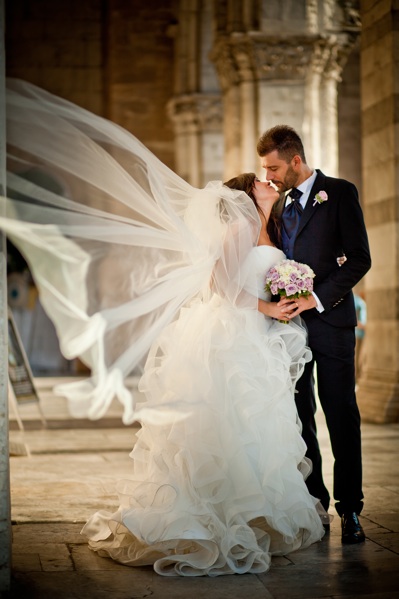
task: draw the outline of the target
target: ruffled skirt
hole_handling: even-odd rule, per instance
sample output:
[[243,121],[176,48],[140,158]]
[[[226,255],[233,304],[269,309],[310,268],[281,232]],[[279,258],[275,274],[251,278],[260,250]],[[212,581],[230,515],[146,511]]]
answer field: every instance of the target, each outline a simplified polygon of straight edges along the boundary
[[265,318],[254,310],[236,309],[215,296],[210,303],[194,302],[180,313],[179,318],[168,327],[151,349],[139,387],[145,398],[138,408],[137,414],[142,426],[132,453],[133,471],[130,479],[118,483],[120,507],[114,514],[102,511],[93,515],[81,532],[89,538],[90,547],[102,555],[131,566],[153,565],[156,572],[163,575],[199,576],[268,571],[272,555],[282,555],[307,546],[321,539],[324,533],[317,506],[318,501],[309,494],[304,481],[311,468],[305,457],[306,447],[302,439],[294,399],[294,385],[310,357],[304,329],[294,323],[284,324]]

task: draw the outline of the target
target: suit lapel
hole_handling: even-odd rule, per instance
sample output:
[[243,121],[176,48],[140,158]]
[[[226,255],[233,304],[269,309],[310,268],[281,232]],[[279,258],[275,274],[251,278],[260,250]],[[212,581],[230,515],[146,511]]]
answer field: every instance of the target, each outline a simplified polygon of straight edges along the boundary
[[325,188],[325,183],[326,177],[320,170],[316,169],[317,173],[318,173],[310,192],[306,205],[301,217],[296,237],[298,236],[309,221],[316,212],[319,207],[319,204],[314,205],[314,201],[316,194],[324,188]]

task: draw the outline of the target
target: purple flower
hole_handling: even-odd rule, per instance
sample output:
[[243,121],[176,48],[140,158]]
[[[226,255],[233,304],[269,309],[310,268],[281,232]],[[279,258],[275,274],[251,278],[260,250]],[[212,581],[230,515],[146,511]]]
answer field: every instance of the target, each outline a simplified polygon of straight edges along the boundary
[[294,294],[298,292],[299,290],[296,284],[291,283],[287,285],[285,289],[287,296],[293,295]]
[[310,278],[306,278],[304,282],[307,290],[309,290],[309,291],[313,290],[313,280]]
[[270,279],[273,281],[277,281],[279,278],[279,273],[275,270],[274,269],[272,273],[271,271],[271,274]]

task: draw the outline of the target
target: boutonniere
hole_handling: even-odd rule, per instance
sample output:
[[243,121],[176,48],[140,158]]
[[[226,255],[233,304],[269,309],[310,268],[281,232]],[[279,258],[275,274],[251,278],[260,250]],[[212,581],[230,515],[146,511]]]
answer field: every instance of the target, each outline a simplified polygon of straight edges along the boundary
[[315,199],[313,205],[314,206],[317,204],[315,203],[321,204],[328,200],[328,194],[323,190],[316,194]]

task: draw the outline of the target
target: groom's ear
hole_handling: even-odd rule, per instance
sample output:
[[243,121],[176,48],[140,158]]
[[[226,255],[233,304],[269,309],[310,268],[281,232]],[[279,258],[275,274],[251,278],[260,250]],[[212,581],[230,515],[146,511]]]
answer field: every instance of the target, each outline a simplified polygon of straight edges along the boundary
[[300,156],[297,154],[295,155],[294,155],[291,161],[291,165],[294,169],[298,170],[300,169],[302,164],[302,160]]

